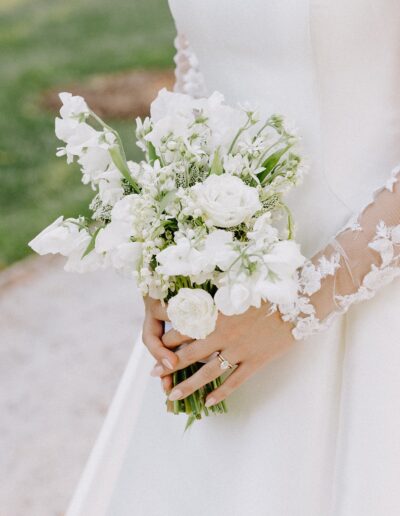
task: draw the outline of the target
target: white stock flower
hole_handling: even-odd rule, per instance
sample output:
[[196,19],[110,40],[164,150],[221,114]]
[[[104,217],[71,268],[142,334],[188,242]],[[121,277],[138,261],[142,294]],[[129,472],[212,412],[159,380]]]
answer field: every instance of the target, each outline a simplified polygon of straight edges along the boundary
[[60,254],[67,256],[79,245],[81,240],[80,229],[77,223],[66,220],[62,216],[57,219],[34,238],[28,245],[37,253],[41,255],[50,254]]
[[195,339],[204,339],[214,331],[218,314],[215,304],[211,295],[203,289],[197,289],[181,288],[176,296],[172,297],[168,303],[167,312],[173,327],[182,334]]
[[250,219],[261,207],[257,189],[247,185],[238,177],[225,174],[221,175],[216,175],[212,174],[203,183],[199,183],[192,187],[196,202],[204,215],[206,222],[217,227],[227,228],[235,226]]

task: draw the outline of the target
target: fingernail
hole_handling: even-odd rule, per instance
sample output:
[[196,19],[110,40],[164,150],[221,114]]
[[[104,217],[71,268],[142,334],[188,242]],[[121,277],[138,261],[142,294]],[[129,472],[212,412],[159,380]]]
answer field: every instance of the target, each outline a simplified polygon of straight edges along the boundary
[[164,365],[168,368],[172,370],[173,369],[174,369],[173,365],[172,364],[167,358],[164,358],[161,360]]
[[163,367],[160,365],[156,365],[152,370],[150,373],[150,375],[154,377],[158,377],[162,374],[163,370]]
[[206,399],[205,405],[207,408],[216,404],[217,402],[216,398],[210,397]]
[[171,401],[179,400],[183,395],[182,391],[178,389],[175,389],[169,394],[168,399]]

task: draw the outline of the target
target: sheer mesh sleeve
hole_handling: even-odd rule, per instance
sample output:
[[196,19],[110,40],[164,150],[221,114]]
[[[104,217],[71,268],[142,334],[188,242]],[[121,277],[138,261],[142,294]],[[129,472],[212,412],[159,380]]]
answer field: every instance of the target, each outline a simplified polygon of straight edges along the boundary
[[203,74],[199,71],[199,65],[197,57],[190,46],[186,37],[182,34],[178,34],[175,40],[175,46],[177,51],[174,59],[176,67],[175,70],[176,81],[174,91],[182,93],[188,94],[194,97],[201,97],[206,95],[207,93]]
[[292,323],[294,337],[299,340],[327,328],[336,316],[345,312],[355,303],[372,298],[379,289],[400,275],[400,168],[393,172],[386,186],[376,193],[372,202],[364,209],[362,213],[339,233],[326,248],[303,266],[299,273],[300,285],[300,293],[295,304],[279,307],[283,319]]

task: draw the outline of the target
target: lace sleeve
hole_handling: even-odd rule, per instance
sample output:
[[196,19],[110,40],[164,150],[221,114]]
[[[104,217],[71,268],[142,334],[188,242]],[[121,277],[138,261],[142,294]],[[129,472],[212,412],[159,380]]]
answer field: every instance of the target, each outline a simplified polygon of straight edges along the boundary
[[188,94],[194,97],[201,97],[206,95],[207,93],[203,74],[199,71],[199,65],[197,57],[190,46],[186,37],[182,34],[178,34],[175,40],[175,46],[177,51],[174,59],[176,67],[175,70],[176,81],[174,91],[182,93]]
[[326,248],[303,266],[299,273],[300,293],[296,302],[288,306],[279,306],[283,319],[293,324],[293,334],[297,341],[327,328],[336,316],[347,311],[352,304],[372,298],[379,289],[400,275],[400,168],[393,172],[386,186],[376,193],[373,200],[358,217],[349,223],[332,241]]

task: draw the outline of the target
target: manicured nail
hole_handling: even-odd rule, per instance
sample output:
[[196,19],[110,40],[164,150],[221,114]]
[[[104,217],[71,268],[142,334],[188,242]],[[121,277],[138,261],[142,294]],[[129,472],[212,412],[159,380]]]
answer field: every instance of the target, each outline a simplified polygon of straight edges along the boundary
[[158,377],[162,374],[163,370],[163,367],[160,365],[156,365],[152,370],[150,373],[150,375],[154,377]]
[[183,395],[182,391],[178,389],[174,389],[169,395],[168,398],[170,401],[174,401],[178,400],[183,397]]
[[217,402],[216,398],[210,397],[206,399],[205,405],[207,408],[212,406],[216,404]]
[[167,358],[164,358],[161,360],[164,365],[168,368],[172,370],[173,369],[174,369],[173,365],[172,364]]

